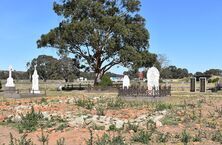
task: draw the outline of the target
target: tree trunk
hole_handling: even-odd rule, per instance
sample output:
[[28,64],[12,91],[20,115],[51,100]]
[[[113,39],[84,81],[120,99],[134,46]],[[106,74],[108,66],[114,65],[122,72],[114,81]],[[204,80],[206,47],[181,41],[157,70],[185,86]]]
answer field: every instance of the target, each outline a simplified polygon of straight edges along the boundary
[[98,86],[100,82],[102,77],[104,74],[104,73],[105,72],[101,71],[97,73],[96,74],[94,81],[94,86]]

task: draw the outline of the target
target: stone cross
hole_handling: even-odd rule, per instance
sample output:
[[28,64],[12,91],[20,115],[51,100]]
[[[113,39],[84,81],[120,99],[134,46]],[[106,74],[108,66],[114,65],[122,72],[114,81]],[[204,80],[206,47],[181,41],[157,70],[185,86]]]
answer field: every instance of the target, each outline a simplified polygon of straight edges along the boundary
[[10,64],[9,69],[9,78],[12,78],[12,74],[13,68]]

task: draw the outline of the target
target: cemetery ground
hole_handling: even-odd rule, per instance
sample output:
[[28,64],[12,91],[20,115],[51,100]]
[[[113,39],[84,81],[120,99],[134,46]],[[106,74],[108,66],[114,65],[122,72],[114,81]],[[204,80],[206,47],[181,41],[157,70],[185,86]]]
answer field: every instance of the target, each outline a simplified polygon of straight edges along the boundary
[[[48,91],[46,97],[17,99],[12,99],[1,97],[0,108],[0,144],[10,145],[18,143],[32,142],[38,145],[46,144],[53,145],[85,145],[89,144],[98,145],[119,145],[130,144],[134,145],[153,144],[199,144],[214,145],[222,143],[222,92],[212,93],[188,93],[183,89],[189,89],[185,86],[180,86],[177,83],[177,89],[173,91],[171,96],[165,97],[160,100],[145,101],[143,100],[136,100],[130,101],[119,98],[117,92],[99,92],[77,91],[64,92]],[[18,88],[23,89],[29,87],[23,84],[21,85],[17,84]],[[53,84],[47,84],[47,88],[50,90],[56,86]]]

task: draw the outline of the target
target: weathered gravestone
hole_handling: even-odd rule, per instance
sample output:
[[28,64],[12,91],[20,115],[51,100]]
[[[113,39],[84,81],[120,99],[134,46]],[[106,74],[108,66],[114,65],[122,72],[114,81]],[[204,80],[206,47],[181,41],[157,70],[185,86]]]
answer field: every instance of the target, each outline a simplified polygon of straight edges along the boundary
[[39,82],[38,78],[39,78],[36,68],[36,65],[35,68],[34,72],[32,76],[32,88],[31,93],[36,94],[40,94],[39,87]]
[[193,77],[191,78],[190,79],[190,92],[195,92],[196,90],[196,79],[197,78]]
[[128,90],[130,86],[130,80],[128,76],[126,75],[124,75],[123,82],[123,89],[127,88]]
[[205,77],[201,77],[199,78],[200,84],[200,92],[206,92],[206,78]]
[[157,68],[156,67],[152,67],[148,69],[147,76],[147,82],[148,90],[153,90],[151,89],[159,90],[159,80],[160,74]]

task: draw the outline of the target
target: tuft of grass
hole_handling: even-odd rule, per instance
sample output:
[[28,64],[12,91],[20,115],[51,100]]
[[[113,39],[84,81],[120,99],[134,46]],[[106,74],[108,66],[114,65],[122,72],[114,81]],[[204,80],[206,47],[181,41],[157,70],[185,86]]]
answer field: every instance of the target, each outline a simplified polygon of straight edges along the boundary
[[102,137],[95,142],[94,145],[127,145],[125,142],[123,137],[119,135],[112,138],[107,134],[105,133]]
[[222,132],[220,130],[216,130],[218,131],[213,132],[211,139],[212,141],[221,143],[222,145]]
[[169,109],[172,109],[172,105],[170,104],[162,103],[159,103],[155,104],[155,110],[157,111],[161,111]]
[[179,121],[179,118],[176,117],[171,114],[169,114],[165,116],[161,121],[163,125],[178,125]]
[[190,134],[185,130],[184,130],[181,135],[181,142],[185,143],[183,144],[186,145],[189,143],[189,142],[191,138]]
[[152,132],[150,132],[142,130],[143,131],[141,131],[138,133],[132,136],[132,141],[135,142],[143,143],[144,144],[148,144],[150,142],[152,134]]
[[79,100],[75,100],[77,101],[75,102],[77,106],[79,106],[85,108],[89,110],[92,110],[95,104],[94,104],[92,100],[88,99],[77,99]]

